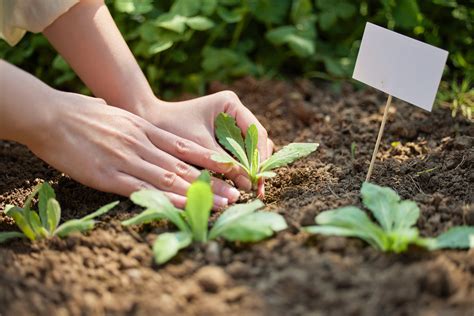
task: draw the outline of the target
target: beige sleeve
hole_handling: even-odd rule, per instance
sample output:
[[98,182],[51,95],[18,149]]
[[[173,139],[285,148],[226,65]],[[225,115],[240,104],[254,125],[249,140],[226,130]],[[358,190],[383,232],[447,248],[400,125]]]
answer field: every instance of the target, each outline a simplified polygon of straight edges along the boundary
[[0,37],[6,41],[12,46],[16,45],[28,30],[36,33],[42,31],[80,0],[0,0]]

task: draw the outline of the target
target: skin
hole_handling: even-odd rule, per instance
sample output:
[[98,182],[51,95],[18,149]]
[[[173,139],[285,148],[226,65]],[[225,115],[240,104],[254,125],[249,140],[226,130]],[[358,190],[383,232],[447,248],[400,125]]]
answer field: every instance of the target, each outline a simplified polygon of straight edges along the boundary
[[[102,0],[82,0],[44,30],[44,34],[98,98],[94,98],[55,90],[30,75],[7,63],[0,60],[0,138],[17,141],[26,145],[40,158],[79,182],[99,190],[128,196],[133,192],[142,188],[157,188],[166,192],[176,207],[184,207],[186,202],[185,193],[190,184],[200,173],[195,166],[225,174],[240,188],[250,191],[251,185],[244,172],[231,166],[215,162],[210,159],[212,153],[224,151],[215,140],[214,129],[214,120],[218,113],[225,112],[235,117],[238,125],[245,131],[250,124],[256,124],[260,136],[258,145],[263,161],[272,152],[273,146],[264,128],[233,92],[226,91],[182,102],[164,102],[156,97],[114,22]],[[213,190],[215,194],[215,208],[222,207],[237,200],[240,192],[222,180],[213,179]],[[263,194],[263,180],[258,192]]]

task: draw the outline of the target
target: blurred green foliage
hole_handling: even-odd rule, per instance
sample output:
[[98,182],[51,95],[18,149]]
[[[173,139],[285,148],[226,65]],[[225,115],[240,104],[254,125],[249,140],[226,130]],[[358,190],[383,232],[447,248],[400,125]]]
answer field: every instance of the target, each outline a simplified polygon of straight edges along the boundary
[[[455,82],[469,81],[473,76],[474,53],[473,46],[474,7],[472,1],[450,0],[417,1],[413,0],[231,0],[107,0],[108,5],[116,22],[157,94],[166,98],[183,90],[198,93],[204,93],[206,83],[212,80],[229,80],[246,75],[275,77],[295,75],[337,81],[350,78],[366,20],[448,50],[450,54],[445,79]],[[58,56],[42,36],[29,34],[16,48],[10,48],[4,41],[0,42],[0,57],[20,66],[45,81],[59,88],[82,92],[87,91],[62,58]]]

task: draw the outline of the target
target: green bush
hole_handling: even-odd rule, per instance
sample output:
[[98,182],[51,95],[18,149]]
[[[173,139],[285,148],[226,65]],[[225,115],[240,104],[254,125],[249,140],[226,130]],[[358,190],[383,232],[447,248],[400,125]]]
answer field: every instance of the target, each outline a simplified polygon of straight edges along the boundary
[[[473,32],[474,10],[469,1],[447,0],[419,1],[413,0],[383,0],[377,1],[359,0],[187,0],[112,0],[106,1],[120,29],[157,94],[166,98],[184,90],[203,94],[207,82],[214,80],[229,80],[246,75],[275,77],[292,75],[326,79],[334,81],[350,78],[366,20],[370,21],[450,51],[446,79],[460,81],[473,77],[474,54],[472,37]],[[0,42],[0,57],[20,66],[50,84],[62,89],[83,92],[87,91],[62,58],[58,56],[42,36],[29,34],[16,48],[10,48],[4,41]]]

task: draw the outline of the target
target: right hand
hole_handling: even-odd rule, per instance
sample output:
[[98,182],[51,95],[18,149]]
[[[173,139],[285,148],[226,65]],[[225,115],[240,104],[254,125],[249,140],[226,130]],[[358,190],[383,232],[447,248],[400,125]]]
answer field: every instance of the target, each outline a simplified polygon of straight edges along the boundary
[[[48,108],[44,110],[45,116],[37,119],[43,120],[40,131],[34,129],[25,144],[39,157],[57,169],[67,174],[80,183],[99,190],[129,196],[132,192],[145,188],[155,188],[164,191],[176,207],[183,208],[186,202],[186,193],[191,183],[200,173],[197,169],[186,163],[186,159],[180,152],[180,144],[186,143],[191,149],[188,156],[198,152],[208,157],[212,155],[212,151],[157,127],[130,112],[106,105],[104,100],[71,93],[55,91]],[[213,178],[214,203],[216,208],[223,207],[238,200],[239,192],[224,181]],[[223,172],[230,166],[222,165]],[[176,156],[182,157],[184,161],[178,160]]]

